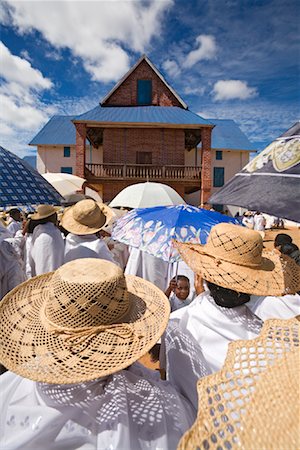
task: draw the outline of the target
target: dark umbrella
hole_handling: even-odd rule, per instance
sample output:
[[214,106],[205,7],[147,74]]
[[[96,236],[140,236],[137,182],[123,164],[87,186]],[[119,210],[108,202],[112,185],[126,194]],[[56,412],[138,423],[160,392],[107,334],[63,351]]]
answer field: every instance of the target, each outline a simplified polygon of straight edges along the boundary
[[273,142],[264,150],[244,167],[242,171],[237,174],[218,192],[210,198],[210,203],[215,204],[223,204],[239,206],[252,210],[261,211],[276,216],[300,222],[300,122],[298,122],[285,133]]
[[58,192],[35,170],[25,162],[14,154],[0,146],[0,207],[15,206],[26,206],[38,204],[60,204],[62,198]]

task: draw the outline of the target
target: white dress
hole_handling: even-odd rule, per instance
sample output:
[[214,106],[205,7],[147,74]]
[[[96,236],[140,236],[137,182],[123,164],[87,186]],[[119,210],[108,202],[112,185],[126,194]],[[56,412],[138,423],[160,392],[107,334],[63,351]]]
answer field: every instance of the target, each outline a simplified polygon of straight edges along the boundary
[[198,402],[196,387],[197,380],[206,375],[217,371],[221,369],[225,360],[229,342],[240,339],[245,340],[254,338],[258,335],[262,326],[262,321],[244,305],[233,308],[226,308],[218,306],[210,295],[209,291],[205,291],[197,297],[189,306],[178,310],[171,314],[169,324],[165,333],[162,338],[161,357],[161,366],[165,367],[168,379],[178,391],[191,401],[196,409]]
[[24,272],[20,263],[19,256],[15,250],[12,244],[9,242],[10,238],[8,240],[0,238],[0,300],[11,290],[19,284],[25,281],[25,276]]
[[32,276],[40,275],[49,272],[54,271],[62,265],[64,261],[64,241],[60,231],[52,222],[47,222],[47,223],[36,226],[33,232],[30,253],[30,262],[32,269]]
[[33,382],[9,372],[0,377],[1,423],[0,448],[8,450],[97,450],[171,450],[176,449],[179,439],[195,420],[195,411],[187,401],[179,395],[168,382],[161,381],[156,373],[145,368],[137,362],[130,367],[106,378],[75,385],[53,385]]
[[97,258],[107,260],[116,263],[111,252],[108,248],[106,244],[103,240],[98,238],[95,234],[83,235],[79,236],[71,233],[69,233],[65,240],[65,250],[64,261],[65,263],[76,259],[85,258]]
[[300,314],[300,297],[299,293],[294,295],[287,295],[279,297],[267,296],[268,297],[258,296],[251,296],[250,302],[247,303],[247,305],[250,310],[264,321],[268,319],[276,318],[281,319],[289,319],[294,317]]

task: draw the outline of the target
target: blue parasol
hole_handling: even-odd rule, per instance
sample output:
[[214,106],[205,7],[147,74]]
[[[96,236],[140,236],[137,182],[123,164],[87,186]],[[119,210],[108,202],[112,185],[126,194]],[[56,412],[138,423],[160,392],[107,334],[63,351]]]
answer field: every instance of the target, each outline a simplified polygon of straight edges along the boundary
[[175,239],[184,242],[188,242],[205,244],[208,236],[212,227],[221,222],[227,222],[239,224],[237,220],[214,211],[210,211],[198,208],[188,205],[177,205],[175,206],[161,206],[149,208],[144,208],[134,209],[117,221],[112,232],[112,238],[115,240],[139,249],[159,258],[169,262],[174,262],[180,259],[179,255],[172,245],[172,240]]
[[61,200],[64,200],[57,191],[35,170],[14,154],[0,146],[0,207],[17,206],[27,206],[39,204],[51,204],[60,205]]

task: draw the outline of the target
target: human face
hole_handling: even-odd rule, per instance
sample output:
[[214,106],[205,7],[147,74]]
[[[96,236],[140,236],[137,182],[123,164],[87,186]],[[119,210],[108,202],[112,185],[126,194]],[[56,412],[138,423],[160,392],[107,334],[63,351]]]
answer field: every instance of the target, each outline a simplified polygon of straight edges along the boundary
[[175,294],[178,298],[179,299],[183,301],[188,297],[190,289],[189,282],[186,280],[178,280],[177,283],[175,290]]

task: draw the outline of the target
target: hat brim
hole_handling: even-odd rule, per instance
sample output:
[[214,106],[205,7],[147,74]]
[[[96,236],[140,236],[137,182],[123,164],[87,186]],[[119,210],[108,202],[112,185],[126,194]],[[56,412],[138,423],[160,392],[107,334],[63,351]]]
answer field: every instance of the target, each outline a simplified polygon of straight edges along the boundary
[[300,267],[290,258],[271,252],[266,251],[262,253],[262,263],[260,267],[253,268],[248,266],[244,266],[218,259],[205,253],[203,245],[198,244],[182,243],[175,240],[174,245],[182,258],[195,273],[200,273],[204,279],[218,285],[238,292],[261,296],[279,296],[289,294],[294,294],[300,290]]
[[60,207],[54,207],[54,211],[50,213],[51,212],[44,214],[35,213],[31,214],[30,219],[33,220],[40,220],[45,218],[50,217],[56,213],[62,208]]
[[85,235],[97,233],[99,231],[109,223],[113,217],[113,213],[108,206],[102,203],[96,202],[105,217],[105,222],[100,225],[102,226],[96,227],[92,227],[84,225],[75,220],[73,216],[73,209],[75,205],[67,208],[64,213],[62,217],[60,222],[63,228],[68,231],[74,234],[79,235]]
[[149,282],[138,277],[129,275],[125,277],[131,306],[121,323],[130,323],[139,339],[121,337],[105,331],[88,338],[76,351],[66,344],[65,336],[49,331],[43,326],[41,318],[41,309],[48,295],[53,273],[47,274],[35,277],[21,284],[5,296],[0,305],[0,313],[2,325],[0,333],[1,344],[0,351],[0,361],[6,368],[23,377],[39,382],[69,384],[84,382],[112,374],[129,366],[149,351],[163,334],[168,322],[170,311],[170,306],[168,300],[162,291]]

